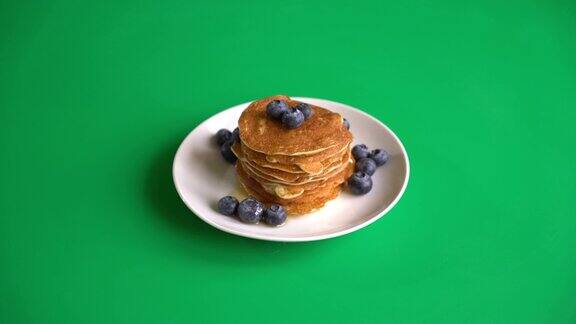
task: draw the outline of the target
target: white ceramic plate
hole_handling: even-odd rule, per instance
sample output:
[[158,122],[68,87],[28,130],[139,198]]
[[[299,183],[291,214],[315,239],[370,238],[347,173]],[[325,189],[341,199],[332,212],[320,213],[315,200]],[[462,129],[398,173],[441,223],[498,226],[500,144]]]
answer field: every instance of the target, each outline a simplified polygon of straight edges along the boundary
[[213,139],[214,134],[221,128],[234,129],[241,113],[250,103],[245,103],[232,107],[213,116],[198,126],[184,139],[175,156],[173,166],[173,177],[177,191],[184,202],[197,216],[212,226],[229,233],[257,239],[286,242],[319,240],[339,236],[356,231],[372,223],[388,212],[400,199],[407,185],[409,176],[409,164],[408,157],[403,145],[395,134],[386,126],[376,119],[365,113],[348,105],[321,99],[295,97],[294,99],[330,109],[341,114],[350,121],[355,144],[364,143],[371,149],[382,148],[390,152],[390,160],[373,174],[373,190],[365,196],[355,196],[344,190],[340,196],[318,211],[303,216],[291,217],[282,227],[271,227],[264,224],[251,225],[242,223],[236,219],[219,214],[216,209],[217,201],[223,196],[232,195],[240,199],[245,196],[237,182],[233,166],[224,161]]

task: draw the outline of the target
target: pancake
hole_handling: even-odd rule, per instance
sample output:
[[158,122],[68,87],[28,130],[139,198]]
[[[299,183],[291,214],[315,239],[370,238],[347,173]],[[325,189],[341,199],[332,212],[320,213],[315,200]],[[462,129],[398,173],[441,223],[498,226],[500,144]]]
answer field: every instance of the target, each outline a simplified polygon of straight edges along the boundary
[[238,158],[236,165],[236,173],[239,182],[248,193],[265,204],[278,204],[284,207],[289,215],[303,214],[320,208],[328,201],[337,197],[341,191],[342,186],[353,172],[354,164],[350,147],[352,140],[352,135],[344,125],[340,115],[323,108],[311,105],[313,115],[296,129],[288,129],[282,126],[281,122],[267,117],[266,105],[273,100],[283,100],[292,108],[299,103],[286,96],[273,96],[256,101],[249,105],[241,115],[239,121],[240,139],[231,148]]
[[343,155],[333,157],[321,162],[322,168],[318,173],[305,173],[304,171],[296,172],[292,172],[284,171],[283,168],[275,168],[261,165],[256,162],[250,160],[244,155],[244,151],[240,148],[240,145],[235,144],[232,149],[236,155],[244,164],[270,180],[274,180],[274,179],[289,183],[297,181],[306,178],[319,178],[328,174],[350,158],[350,150],[343,151]]
[[241,184],[246,187],[258,193],[262,196],[267,198],[261,202],[268,203],[278,203],[282,204],[293,203],[300,203],[309,202],[324,196],[333,189],[334,186],[331,187],[327,185],[321,186],[316,190],[310,192],[306,195],[291,199],[282,198],[268,192],[264,189],[260,183],[253,178],[249,176],[241,166],[240,164],[236,166],[237,173],[237,177]]
[[332,162],[324,167],[321,173],[316,174],[302,173],[292,173],[276,169],[273,169],[259,166],[253,162],[243,159],[242,160],[247,166],[270,179],[274,178],[281,181],[290,183],[302,180],[308,178],[320,178],[328,174],[342,165],[342,160],[345,160],[349,155],[342,156],[344,157],[339,157],[337,161]]
[[278,204],[282,205],[290,216],[299,215],[311,212],[320,208],[328,201],[336,198],[341,191],[342,185],[335,186],[322,191],[314,192],[309,195],[303,196],[297,199],[292,200],[288,200],[277,197],[268,193],[255,181],[239,170],[237,174],[240,184],[249,195],[253,196],[260,201],[266,204]]
[[346,150],[350,150],[349,143],[345,143],[345,145],[341,147],[336,146],[328,149],[316,155],[300,155],[296,156],[278,155],[266,155],[252,150],[248,147],[241,144],[242,153],[250,160],[259,165],[274,169],[279,169],[283,171],[297,173],[303,172],[313,174],[317,174],[321,173],[326,164],[337,160]]
[[308,194],[311,191],[319,191],[323,190],[327,187],[333,187],[342,183],[349,177],[353,170],[353,164],[350,160],[337,170],[334,175],[325,179],[321,179],[300,184],[285,184],[266,180],[254,175],[244,164],[238,163],[237,168],[242,169],[238,171],[253,179],[254,181],[258,182],[263,189],[270,194],[288,200],[297,198],[304,194]]
[[269,118],[266,113],[266,106],[271,101],[277,99],[286,101],[290,106],[294,106],[299,102],[291,100],[288,96],[273,96],[256,101],[249,105],[242,113],[239,120],[240,139],[242,143],[254,151],[269,155],[308,155],[317,154],[332,147],[341,147],[350,142],[352,137],[350,133],[343,124],[343,118],[338,114],[323,108],[311,105],[314,114],[297,129],[288,129],[283,127],[280,121]]
[[[272,203],[279,204],[283,206],[289,216],[294,216],[306,214],[317,210],[324,206],[327,202],[334,199],[339,195],[341,191],[341,187],[340,186],[333,189],[322,198],[318,198],[310,202],[292,203],[270,202]],[[249,188],[245,187],[243,183],[242,185],[244,190],[250,195],[261,201],[266,201],[266,196],[263,196]]]
[[346,155],[348,156],[343,157],[342,161],[336,165],[327,173],[323,175],[319,176],[305,176],[296,178],[292,181],[288,181],[282,180],[277,177],[270,176],[260,172],[252,167],[248,164],[242,161],[240,162],[245,170],[253,177],[259,181],[264,181],[287,185],[303,185],[307,183],[314,182],[322,181],[327,179],[336,175],[340,172],[346,167],[346,163],[350,160],[350,155]]
[[[337,198],[341,191],[341,187],[339,186],[334,188],[324,196],[309,202],[294,203],[290,203],[270,202],[282,205],[286,211],[288,216],[296,216],[306,214],[317,210],[321,208],[329,201]],[[258,195],[260,194],[253,191],[249,188],[245,188],[243,184],[242,185],[245,191],[250,195],[261,201],[266,201],[265,196]]]

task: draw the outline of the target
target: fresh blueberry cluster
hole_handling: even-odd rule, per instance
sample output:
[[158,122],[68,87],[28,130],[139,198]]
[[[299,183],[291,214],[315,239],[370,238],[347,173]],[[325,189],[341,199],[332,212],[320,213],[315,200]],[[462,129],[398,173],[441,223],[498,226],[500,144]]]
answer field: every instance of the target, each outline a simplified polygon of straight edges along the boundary
[[240,202],[235,197],[229,196],[225,196],[218,201],[218,210],[221,214],[229,216],[235,216],[244,223],[253,224],[259,223],[262,219],[267,224],[273,226],[280,226],[287,220],[287,214],[285,210],[282,206],[273,203],[269,208],[265,208],[264,204],[252,197],[247,198]]
[[303,124],[305,120],[309,119],[314,113],[311,106],[309,104],[301,102],[294,107],[290,107],[285,101],[279,100],[273,100],[268,103],[266,108],[267,114],[269,118],[281,121],[282,125],[287,128],[292,129],[298,128]]
[[220,152],[223,158],[228,162],[233,164],[238,160],[231,148],[234,143],[240,141],[239,134],[239,129],[237,126],[232,133],[227,129],[221,129],[215,134],[216,142],[220,148]]
[[353,194],[359,195],[363,195],[371,191],[373,184],[371,177],[375,172],[378,167],[384,165],[389,160],[389,156],[388,152],[382,149],[377,149],[370,151],[365,144],[357,144],[352,149],[352,153],[356,161],[355,168],[355,172],[348,180],[348,187]]

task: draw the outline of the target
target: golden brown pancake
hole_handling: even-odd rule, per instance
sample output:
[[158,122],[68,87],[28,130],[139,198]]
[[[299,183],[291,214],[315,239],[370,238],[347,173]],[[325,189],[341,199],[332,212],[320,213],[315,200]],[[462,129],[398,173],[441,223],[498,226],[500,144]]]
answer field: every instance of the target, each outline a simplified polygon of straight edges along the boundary
[[280,204],[286,209],[289,215],[303,214],[320,208],[328,201],[337,197],[343,184],[353,171],[354,165],[350,150],[352,135],[343,125],[341,116],[326,109],[312,105],[313,115],[298,128],[290,129],[283,127],[280,121],[269,118],[266,112],[266,107],[269,102],[276,99],[286,101],[292,108],[298,103],[286,96],[274,96],[251,103],[245,110],[239,119],[240,142],[234,144],[232,149],[239,159],[236,165],[237,178],[246,191],[265,204]]
[[245,145],[240,144],[240,149],[242,150],[242,154],[248,159],[259,165],[274,169],[279,169],[288,172],[299,173],[303,172],[313,174],[320,174],[326,165],[338,160],[347,150],[350,150],[349,145],[351,143],[345,143],[345,145],[341,147],[338,146],[327,149],[316,155],[299,155],[295,156],[279,155],[266,155],[262,153],[254,151]]
[[340,172],[346,167],[346,163],[351,159],[349,154],[342,158],[342,161],[336,164],[325,174],[318,176],[307,176],[309,175],[301,176],[295,174],[297,177],[287,180],[279,179],[280,177],[263,173],[258,170],[254,168],[249,164],[241,161],[245,170],[253,177],[260,181],[265,181],[288,185],[303,185],[307,183],[314,182],[322,181],[334,176],[335,176]]
[[[334,188],[323,197],[319,197],[309,202],[304,202],[298,203],[294,202],[290,203],[272,202],[283,206],[289,216],[294,216],[306,214],[317,210],[324,206],[327,202],[336,198],[340,194],[341,190],[341,186],[339,186]],[[245,191],[250,195],[261,201],[266,201],[266,198],[258,193],[249,188],[245,187],[243,183],[242,185]]]
[[237,168],[237,174],[239,182],[249,195],[253,196],[260,201],[266,204],[279,204],[284,207],[289,215],[298,215],[310,212],[322,207],[326,202],[335,198],[339,195],[342,185],[337,185],[333,187],[328,187],[323,190],[314,191],[307,195],[299,197],[298,199],[286,200],[270,194],[263,189],[256,181],[242,172],[241,168]]
[[242,172],[255,181],[259,183],[262,188],[269,193],[283,199],[294,199],[304,194],[308,194],[311,191],[323,190],[327,187],[333,187],[342,183],[345,182],[352,172],[353,168],[353,163],[349,162],[342,166],[333,176],[324,179],[320,179],[300,184],[288,184],[269,181],[256,175],[242,163],[238,163],[237,169],[238,168],[242,169],[237,172]]
[[294,106],[299,102],[291,100],[288,96],[273,96],[256,101],[249,105],[240,116],[239,125],[241,142],[252,150],[269,155],[310,155],[318,153],[335,146],[342,147],[345,143],[349,143],[352,137],[349,131],[344,127],[342,117],[338,114],[325,109],[312,105],[313,115],[299,127],[295,129],[288,129],[282,126],[281,122],[267,117],[266,107],[269,102],[276,99],[285,100],[290,106]]
[[317,173],[306,173],[302,171],[298,172],[288,172],[279,168],[275,168],[259,165],[258,162],[249,160],[244,154],[244,152],[237,143],[233,148],[233,149],[238,158],[249,168],[270,181],[278,180],[284,183],[302,182],[307,179],[321,179],[325,178],[333,171],[339,168],[344,163],[349,160],[351,154],[349,150],[345,150],[343,155],[322,161],[322,170]]
[[264,167],[258,165],[248,160],[242,159],[242,160],[247,166],[271,180],[279,180],[283,182],[290,183],[302,181],[306,179],[312,179],[323,178],[330,174],[334,170],[339,168],[342,164],[342,160],[349,159],[349,154],[348,154],[325,166],[323,170],[319,174],[299,173],[292,173],[281,170]]

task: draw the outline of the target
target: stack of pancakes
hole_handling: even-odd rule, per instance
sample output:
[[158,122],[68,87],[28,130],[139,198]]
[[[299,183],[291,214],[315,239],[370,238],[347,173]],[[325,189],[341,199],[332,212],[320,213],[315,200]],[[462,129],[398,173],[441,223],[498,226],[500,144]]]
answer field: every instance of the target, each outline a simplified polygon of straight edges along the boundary
[[242,114],[239,120],[240,139],[232,148],[238,159],[236,168],[239,181],[247,192],[262,202],[269,204],[273,203],[283,205],[289,215],[305,214],[319,208],[328,201],[337,197],[341,190],[341,186],[351,174],[353,170],[353,161],[350,151],[352,135],[344,125],[342,116],[326,109],[311,105],[313,112],[312,116],[296,129],[285,128],[280,121],[271,119],[266,112],[267,104],[273,100],[284,100],[293,108],[299,103],[286,96],[273,96],[252,103]]

